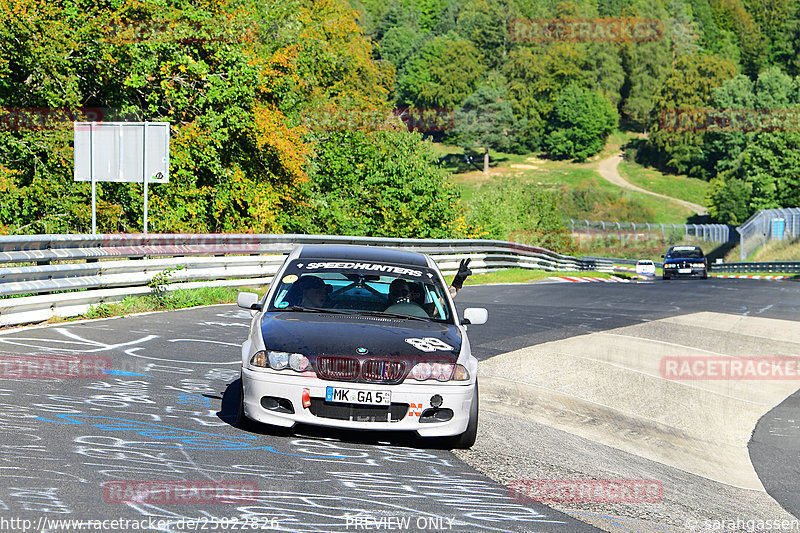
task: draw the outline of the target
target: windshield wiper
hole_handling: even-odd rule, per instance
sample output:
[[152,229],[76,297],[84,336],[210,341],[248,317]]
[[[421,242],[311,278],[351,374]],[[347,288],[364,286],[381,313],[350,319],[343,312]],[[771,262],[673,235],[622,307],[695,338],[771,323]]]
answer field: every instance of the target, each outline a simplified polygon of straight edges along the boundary
[[293,312],[303,312],[318,313],[348,315],[352,314],[352,313],[344,311],[330,309],[324,308],[317,308],[298,306],[293,306],[281,309],[277,309],[278,312],[292,311]]
[[412,320],[423,321],[430,321],[430,319],[416,316],[397,313],[374,311],[358,311],[358,314],[370,316],[381,317],[396,318]]

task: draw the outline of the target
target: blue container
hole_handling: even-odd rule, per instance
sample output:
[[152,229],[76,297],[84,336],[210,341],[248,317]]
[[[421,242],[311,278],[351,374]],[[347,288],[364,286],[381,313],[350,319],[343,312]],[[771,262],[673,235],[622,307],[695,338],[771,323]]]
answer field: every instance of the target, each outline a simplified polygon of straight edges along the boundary
[[772,220],[772,240],[782,240],[783,238],[786,226],[786,222],[784,218],[776,218]]

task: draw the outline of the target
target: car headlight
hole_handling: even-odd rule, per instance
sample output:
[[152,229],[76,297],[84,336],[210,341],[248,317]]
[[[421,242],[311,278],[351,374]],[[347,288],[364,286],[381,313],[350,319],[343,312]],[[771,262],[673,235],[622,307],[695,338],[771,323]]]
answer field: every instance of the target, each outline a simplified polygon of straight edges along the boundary
[[286,352],[280,352],[271,351],[267,352],[269,363],[269,365],[272,369],[279,370],[285,369],[288,365],[290,353]]
[[703,263],[695,263],[691,266],[693,266],[693,268],[704,268],[705,266],[705,264]]
[[257,367],[266,368],[270,368],[276,370],[281,370],[289,368],[298,372],[303,372],[307,370],[309,365],[309,359],[302,354],[274,351],[266,351],[262,350],[257,352],[251,357],[250,364]]
[[290,368],[296,371],[301,372],[305,371],[308,367],[310,361],[303,355],[298,353],[294,353],[289,355],[289,359],[288,360]]
[[464,381],[469,380],[469,373],[463,365],[458,364],[433,362],[435,363],[422,362],[415,365],[408,374],[409,378],[419,381],[433,380],[442,381],[447,381],[451,380],[458,381]]

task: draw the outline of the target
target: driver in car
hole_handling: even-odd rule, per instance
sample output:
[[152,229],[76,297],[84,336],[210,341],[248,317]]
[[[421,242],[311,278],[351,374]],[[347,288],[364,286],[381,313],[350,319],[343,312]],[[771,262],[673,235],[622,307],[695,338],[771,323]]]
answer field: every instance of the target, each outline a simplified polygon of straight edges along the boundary
[[329,306],[328,286],[321,278],[314,276],[307,275],[301,277],[296,283],[296,290],[300,291],[301,296],[299,304],[301,307],[318,308]]
[[[389,293],[389,307],[395,306],[399,304],[415,304],[424,310],[430,317],[435,313],[435,304],[425,302],[424,290],[421,284],[416,282],[410,282],[403,279],[396,279],[390,284]],[[459,269],[453,280],[449,289],[454,298],[458,291],[463,287],[463,283],[472,273],[468,266],[471,259],[462,259],[459,265]]]

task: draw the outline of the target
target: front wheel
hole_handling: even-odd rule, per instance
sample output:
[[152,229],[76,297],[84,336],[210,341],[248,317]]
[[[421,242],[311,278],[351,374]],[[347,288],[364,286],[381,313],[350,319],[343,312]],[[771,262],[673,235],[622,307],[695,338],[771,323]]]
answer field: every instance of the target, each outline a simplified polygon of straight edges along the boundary
[[461,434],[451,438],[449,447],[453,449],[467,449],[472,447],[476,441],[478,425],[478,409],[479,403],[478,384],[476,379],[474,394],[470,409],[469,423],[465,431]]
[[662,279],[665,280],[669,280],[670,278],[670,276],[669,276],[665,274],[666,275],[662,275]]
[[242,379],[240,378],[238,409],[235,423],[236,427],[250,432],[255,426],[254,422],[246,416],[244,408],[244,392]]
[[701,276],[701,279],[708,279],[708,271],[706,270],[704,270]]

